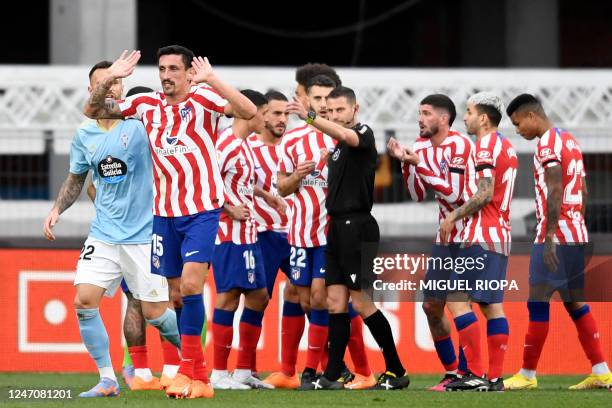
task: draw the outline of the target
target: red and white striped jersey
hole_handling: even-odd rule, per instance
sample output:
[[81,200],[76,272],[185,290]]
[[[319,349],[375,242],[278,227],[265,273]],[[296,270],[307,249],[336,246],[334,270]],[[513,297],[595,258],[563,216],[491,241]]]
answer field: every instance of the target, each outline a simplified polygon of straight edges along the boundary
[[[430,139],[419,137],[413,146],[413,150],[420,156],[420,162],[418,166],[406,164],[402,166],[403,175],[409,192],[413,200],[420,201],[425,199],[427,187],[434,191],[439,207],[439,223],[443,220],[450,212],[459,207],[467,200],[465,186],[471,184],[475,187],[474,143],[468,137],[454,130],[449,130],[448,135],[438,147],[433,146]],[[462,236],[465,220],[458,220],[450,236],[450,242],[462,243]],[[436,236],[436,242],[440,242],[439,231]]]
[[[257,134],[251,134],[247,140],[253,152],[255,176],[255,185],[277,197],[280,197],[277,190],[277,177],[278,165],[281,153],[281,145],[270,145],[265,143],[258,138]],[[280,212],[272,207],[261,197],[255,196],[255,218],[258,231],[268,231],[268,230],[287,233],[288,229],[289,208],[284,212]]]
[[[476,144],[475,159],[476,179],[483,178],[494,178],[493,199],[479,211],[467,218],[463,242],[478,243],[486,245],[487,249],[506,255],[510,254],[511,233],[510,218],[510,206],[513,194],[514,184],[518,168],[518,158],[512,144],[498,132],[493,132],[482,137]],[[477,190],[468,191],[468,196],[472,196]]]
[[300,247],[314,247],[326,245],[327,221],[327,211],[325,207],[325,202],[328,186],[327,178],[328,174],[328,168],[325,160],[322,160],[321,149],[332,150],[336,143],[334,139],[306,125],[286,133],[281,144],[282,152],[278,172],[290,174],[297,168],[299,163],[306,161],[315,161],[315,170],[303,179],[299,187],[293,195],[293,203],[291,207],[291,218],[289,224],[289,244]]
[[582,212],[583,200],[582,195],[583,179],[586,175],[581,149],[574,137],[567,131],[556,128],[552,128],[540,137],[534,159],[534,173],[535,181],[537,229],[535,243],[541,243],[545,241],[547,218],[547,197],[548,191],[545,179],[545,169],[554,166],[561,165],[563,193],[558,226],[555,233],[555,242],[564,243],[583,243],[588,242],[588,234]]
[[118,103],[125,118],[136,118],[142,121],[148,134],[154,165],[154,215],[168,217],[180,217],[216,209],[223,205],[223,188],[215,149],[218,121],[227,103],[212,87],[192,87],[186,100],[176,105],[169,105],[163,93],[157,92],[134,95]]
[[242,221],[232,219],[226,212],[222,212],[216,239],[216,243],[229,242],[236,244],[254,244],[257,240],[257,231],[254,216],[254,160],[252,151],[247,141],[234,135],[231,127],[221,132],[216,144],[219,164],[224,185],[226,203],[232,206],[246,205],[249,210],[250,217]]

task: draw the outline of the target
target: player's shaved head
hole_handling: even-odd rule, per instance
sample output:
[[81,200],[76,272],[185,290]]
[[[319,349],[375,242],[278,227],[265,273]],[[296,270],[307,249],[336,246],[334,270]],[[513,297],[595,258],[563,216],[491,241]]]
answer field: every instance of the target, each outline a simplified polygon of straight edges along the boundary
[[443,110],[449,115],[448,124],[451,127],[456,116],[456,110],[455,105],[451,99],[447,95],[441,94],[432,94],[425,97],[420,103],[420,105],[429,105],[437,109]]
[[532,112],[537,115],[544,118],[546,117],[543,107],[540,101],[535,96],[530,94],[525,93],[519,95],[512,100],[508,106],[506,110],[507,115],[511,117],[515,113],[521,113]]
[[468,105],[473,105],[479,114],[486,114],[493,126],[498,126],[501,120],[504,107],[502,100],[496,95],[490,92],[480,92],[473,95],[467,101]]
[[88,76],[91,81],[91,79],[95,71],[99,69],[107,69],[112,65],[111,61],[104,60],[95,64],[90,70]]

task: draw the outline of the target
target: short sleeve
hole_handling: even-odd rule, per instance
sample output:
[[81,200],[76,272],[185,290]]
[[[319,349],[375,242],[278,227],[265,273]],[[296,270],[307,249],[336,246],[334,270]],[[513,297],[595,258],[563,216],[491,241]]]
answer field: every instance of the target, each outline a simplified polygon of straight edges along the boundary
[[555,130],[551,129],[548,133],[541,137],[537,146],[536,159],[544,168],[555,166],[560,164],[562,160],[561,149],[562,151],[562,143],[561,139]]
[[356,147],[360,149],[366,149],[375,148],[375,141],[374,134],[372,130],[368,125],[363,124],[359,124],[351,129],[355,131],[359,139],[359,143]]
[[297,163],[294,162],[293,153],[294,153],[295,143],[281,143],[281,153],[279,157],[278,171],[282,173],[292,173],[295,169]]
[[476,143],[475,161],[476,176],[480,178],[489,178],[495,176],[495,167],[497,158],[495,154],[495,144],[489,134]]
[[154,91],[150,93],[143,93],[135,94],[125,99],[118,102],[119,107],[125,119],[141,119],[143,114],[151,107],[157,105],[157,95]]
[[225,107],[229,102],[221,96],[216,90],[210,87],[206,86],[196,86],[193,90],[192,98],[207,110],[218,115],[224,114]]
[[86,155],[86,148],[82,143],[78,133],[74,137],[71,144],[70,153],[70,167],[69,172],[75,174],[81,174],[87,172],[91,167]]

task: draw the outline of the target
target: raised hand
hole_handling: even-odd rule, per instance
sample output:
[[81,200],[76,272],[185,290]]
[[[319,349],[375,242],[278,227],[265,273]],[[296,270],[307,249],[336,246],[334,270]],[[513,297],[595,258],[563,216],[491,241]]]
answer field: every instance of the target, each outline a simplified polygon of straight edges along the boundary
[[387,144],[387,148],[390,155],[395,158],[403,162],[404,160],[405,153],[404,149],[401,145],[395,138],[391,137],[388,142]]
[[128,50],[124,50],[118,59],[109,67],[107,71],[108,75],[115,79],[120,78],[124,78],[132,74],[141,56],[140,50],[135,50],[128,54]]
[[292,114],[296,114],[300,119],[305,120],[307,117],[307,111],[299,100],[295,97],[294,97],[292,101],[287,105],[287,112]]
[[192,63],[192,67],[194,71],[194,75],[192,79],[193,83],[208,83],[215,74],[213,69],[207,58],[199,56],[193,59]]

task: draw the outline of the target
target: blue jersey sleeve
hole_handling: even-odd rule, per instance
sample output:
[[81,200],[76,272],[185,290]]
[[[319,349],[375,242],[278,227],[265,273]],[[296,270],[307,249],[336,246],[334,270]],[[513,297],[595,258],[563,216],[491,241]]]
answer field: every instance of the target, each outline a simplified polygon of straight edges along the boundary
[[82,142],[78,132],[75,135],[71,144],[70,155],[70,167],[69,172],[75,174],[81,174],[87,172],[91,167],[91,165],[87,159],[86,149]]

